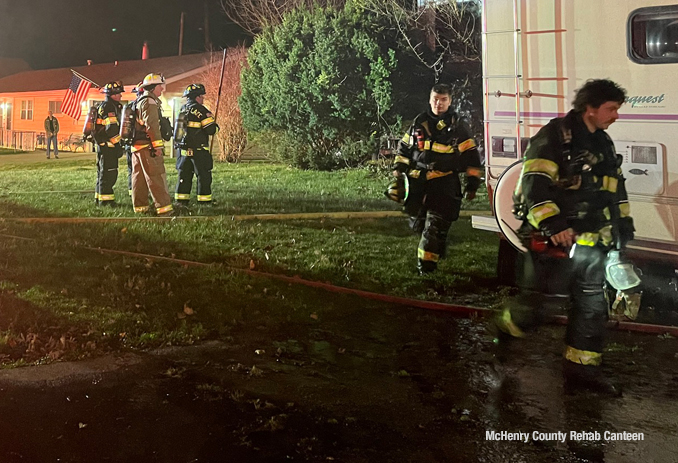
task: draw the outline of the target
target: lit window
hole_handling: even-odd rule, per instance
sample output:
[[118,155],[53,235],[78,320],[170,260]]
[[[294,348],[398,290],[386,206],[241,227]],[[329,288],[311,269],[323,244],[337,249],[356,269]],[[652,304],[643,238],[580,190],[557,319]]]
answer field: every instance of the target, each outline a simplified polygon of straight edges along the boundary
[[21,102],[21,106],[20,119],[25,120],[33,120],[33,101],[31,100],[22,100]]
[[640,8],[632,12],[629,16],[627,28],[627,46],[629,58],[636,63],[643,64],[673,63],[678,62],[678,5]]
[[52,111],[54,115],[55,114],[61,114],[61,101],[49,101],[49,111]]

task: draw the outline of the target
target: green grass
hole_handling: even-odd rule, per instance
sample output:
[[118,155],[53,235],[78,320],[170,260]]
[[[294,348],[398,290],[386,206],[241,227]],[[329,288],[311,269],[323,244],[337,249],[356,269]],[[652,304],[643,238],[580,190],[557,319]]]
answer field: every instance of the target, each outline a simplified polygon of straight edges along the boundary
[[21,150],[16,150],[9,148],[4,148],[0,147],[0,155],[11,154],[21,154],[26,152]]
[[[280,165],[259,163],[247,164],[227,164],[217,163],[214,170],[213,193],[216,205],[199,208],[194,202],[194,213],[198,215],[224,215],[269,213],[398,210],[397,205],[383,196],[388,180],[387,175],[366,168],[331,172],[304,171]],[[62,160],[58,163],[12,164],[0,164],[0,204],[2,217],[51,216],[133,216],[132,207],[127,190],[126,161],[121,159],[118,181],[114,190],[119,207],[114,209],[96,209],[93,194],[95,181],[94,156],[91,161],[75,160]],[[172,194],[177,181],[174,160],[168,159],[166,165],[170,190]],[[483,190],[477,199],[464,207],[475,209],[488,209],[487,197]]]
[[[214,215],[213,220],[192,221],[65,224],[0,222],[0,235],[22,236],[35,241],[18,240],[0,236],[0,365],[50,361],[62,358],[79,358],[125,347],[144,348],[170,344],[188,344],[207,339],[228,339],[233,328],[243,323],[272,324],[284,322],[309,323],[309,315],[362,309],[357,299],[234,272],[231,268],[254,269],[395,295],[460,303],[481,304],[496,302],[495,277],[497,237],[490,233],[472,231],[469,218],[462,218],[451,227],[449,258],[441,262],[440,271],[426,279],[415,274],[417,239],[409,230],[404,219],[370,219],[262,222],[229,220],[232,214],[384,210],[394,210],[396,205],[381,197],[387,178],[366,169],[331,173],[302,171],[271,164],[219,165],[215,168],[215,195],[219,204],[212,208],[193,208],[194,213]],[[86,161],[68,161],[58,164],[0,165],[0,217],[132,215],[123,172],[117,186],[122,205],[113,209],[94,208],[90,194],[37,193],[47,191],[86,190],[93,184],[94,168]],[[97,247],[168,256],[215,264],[203,269],[93,252],[82,246]],[[488,207],[481,198],[473,208]],[[168,165],[171,186],[175,170]]]

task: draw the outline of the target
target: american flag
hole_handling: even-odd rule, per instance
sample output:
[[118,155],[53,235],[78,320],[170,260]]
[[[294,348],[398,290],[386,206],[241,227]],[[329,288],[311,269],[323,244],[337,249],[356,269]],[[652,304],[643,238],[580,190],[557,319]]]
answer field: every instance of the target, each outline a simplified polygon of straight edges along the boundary
[[79,120],[82,111],[81,104],[85,99],[92,84],[91,82],[80,77],[74,73],[69,87],[66,91],[61,107],[61,112],[77,120]]

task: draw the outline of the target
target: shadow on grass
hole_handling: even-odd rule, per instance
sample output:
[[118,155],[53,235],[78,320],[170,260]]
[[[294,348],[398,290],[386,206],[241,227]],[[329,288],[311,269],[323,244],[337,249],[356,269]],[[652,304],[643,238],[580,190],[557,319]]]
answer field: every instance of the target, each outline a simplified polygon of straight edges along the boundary
[[[85,353],[91,353],[101,347],[94,341],[95,337],[89,335],[90,331],[84,324],[74,323],[66,316],[53,313],[41,306],[25,299],[15,292],[19,288],[13,289],[6,289],[0,290],[0,358],[0,364],[19,365],[25,362],[50,361],[63,358],[70,359],[81,357]],[[1,282],[7,287],[7,281]],[[37,288],[33,287],[34,293]]]
[[48,210],[44,210],[21,204],[18,204],[10,200],[4,199],[0,199],[0,221],[2,218],[15,217],[55,217],[54,213]]

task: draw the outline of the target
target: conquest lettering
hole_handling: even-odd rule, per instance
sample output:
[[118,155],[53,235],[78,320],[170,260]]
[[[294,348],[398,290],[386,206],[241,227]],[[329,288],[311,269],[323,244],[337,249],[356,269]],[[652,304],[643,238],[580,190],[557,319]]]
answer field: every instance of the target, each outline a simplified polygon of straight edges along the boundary
[[634,96],[626,96],[625,102],[629,104],[633,107],[640,104],[659,104],[664,100],[665,94],[659,95]]

